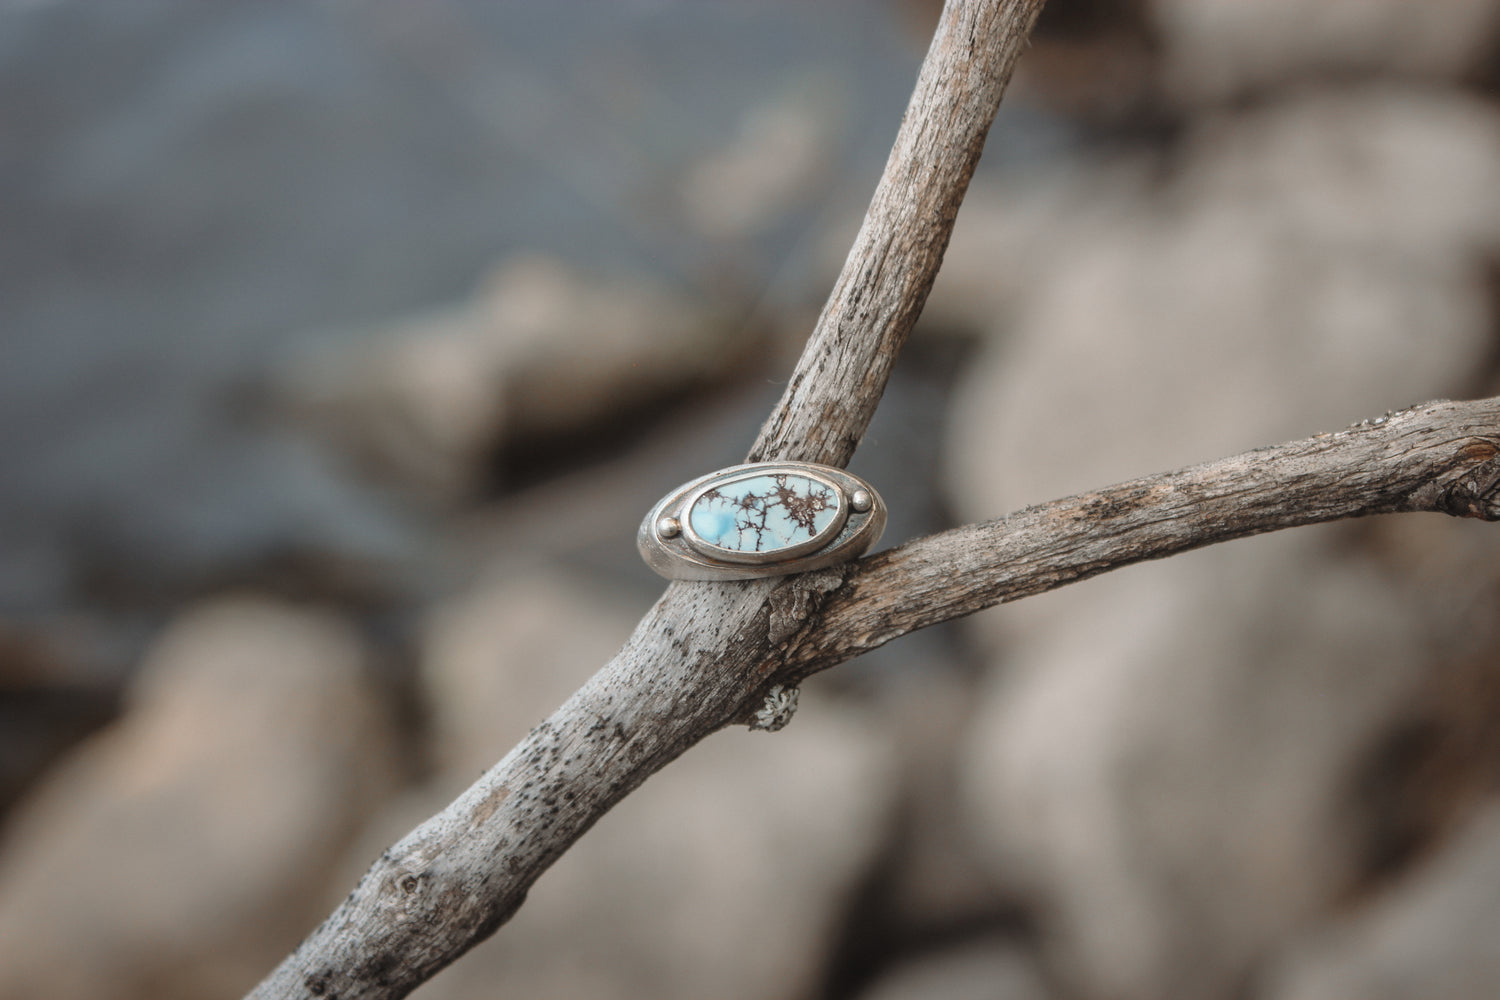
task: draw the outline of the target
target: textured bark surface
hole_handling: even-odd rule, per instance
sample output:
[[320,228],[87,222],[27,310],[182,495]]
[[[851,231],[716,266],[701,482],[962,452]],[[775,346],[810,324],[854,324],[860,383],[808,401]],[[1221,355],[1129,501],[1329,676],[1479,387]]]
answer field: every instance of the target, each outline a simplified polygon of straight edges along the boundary
[[848,463],[876,409],[897,356],[924,305],[949,242],[953,224],[1005,88],[1042,5],[1042,0],[950,0],[945,7],[877,190],[836,283],[780,401],[764,425],[746,461],[781,459],[819,462],[842,467]]
[[918,539],[853,564],[802,631],[789,638],[781,681],[788,684],[910,632],[1004,602],[1030,596],[1128,564],[1163,557],[1212,543],[1284,528],[1381,513],[1426,511],[1490,520],[1500,519],[1500,397],[1473,402],[1431,402],[1330,433],[1027,508],[1009,516]]
[[[1388,511],[1427,510],[1494,519],[1500,511],[1500,400],[1424,406],[1346,430],[1021,511],[1010,517],[921,539],[856,564],[778,580],[670,585],[614,659],[452,804],[386,851],[337,910],[252,993],[251,997],[402,997],[506,922],[541,873],[615,803],[700,739],[733,722],[782,721],[793,703],[784,690],[806,676],[916,629],[1127,564],[1230,538],[1307,523]],[[957,211],[1004,87],[1041,4],[1039,0],[955,0],[947,5],[889,162],[855,245],[785,393],[752,451],[751,459],[788,458],[845,464],[865,430],[896,356],[931,287]]]
[[750,722],[775,686],[785,686],[920,628],[1117,568],[1219,541],[1295,526],[1379,513],[1425,511],[1500,520],[1500,397],[1472,402],[1427,404],[1328,434],[1021,510],[1008,517],[928,536],[845,567],[776,580],[715,584],[674,584],[637,628],[624,650],[464,795],[382,855],[343,905],[252,995],[259,996],[403,996],[510,917],[537,876],[608,808],[692,744],[732,721]]
[[[256,997],[402,997],[494,931],[520,906],[534,880],[611,806],[691,745],[732,721],[753,719],[781,657],[768,655],[778,641],[796,631],[816,602],[816,591],[775,581],[672,584],[612,661],[463,795],[384,853],[341,906],[249,995]],[[1002,94],[1043,0],[953,0],[946,4],[893,149],[858,236],[783,397],[751,450],[750,460],[785,458],[846,465],[874,413],[898,352],[926,300]]]

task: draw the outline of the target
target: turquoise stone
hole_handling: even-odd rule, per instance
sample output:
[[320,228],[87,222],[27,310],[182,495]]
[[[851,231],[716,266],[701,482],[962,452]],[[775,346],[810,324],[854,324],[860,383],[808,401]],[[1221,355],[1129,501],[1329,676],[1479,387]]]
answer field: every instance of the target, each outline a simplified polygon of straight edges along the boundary
[[772,553],[793,547],[802,548],[825,533],[838,519],[841,501],[838,491],[831,486],[813,478],[791,473],[774,473],[749,476],[728,481],[702,493],[688,511],[688,520],[693,533],[710,545],[735,553]]

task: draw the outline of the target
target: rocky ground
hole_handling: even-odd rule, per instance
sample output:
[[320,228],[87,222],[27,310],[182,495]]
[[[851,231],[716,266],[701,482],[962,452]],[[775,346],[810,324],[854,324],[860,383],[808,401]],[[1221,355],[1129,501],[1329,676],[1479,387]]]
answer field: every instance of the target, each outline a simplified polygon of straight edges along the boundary
[[[613,653],[660,587],[633,551],[635,521],[666,488],[742,456],[853,233],[918,58],[931,4],[911,3],[851,29],[848,12],[500,14],[483,4],[199,8],[61,3],[0,10],[0,117],[22,141],[0,150],[1,243],[13,361],[0,374],[0,1000],[237,997],[340,899],[378,851],[463,788]],[[1490,525],[1412,514],[1245,540],[1126,570],[907,639],[814,679],[784,732],[719,734],[648,782],[548,872],[514,921],[416,995],[851,1000],[1473,1000],[1500,988],[1500,534]],[[1342,426],[1416,401],[1500,393],[1499,2],[1380,0],[1054,0],[965,206],[937,290],[853,468],[879,484],[893,512],[887,543],[1073,492]]]

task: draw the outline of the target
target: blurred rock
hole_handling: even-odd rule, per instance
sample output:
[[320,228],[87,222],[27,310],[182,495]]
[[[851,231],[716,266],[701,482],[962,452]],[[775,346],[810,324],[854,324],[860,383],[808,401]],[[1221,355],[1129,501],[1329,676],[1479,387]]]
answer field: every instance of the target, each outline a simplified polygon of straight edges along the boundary
[[840,126],[847,111],[832,80],[812,82],[743,114],[737,135],[724,147],[698,160],[688,171],[681,188],[683,208],[694,229],[706,236],[719,240],[753,237],[785,222],[789,212],[805,207],[831,178]]
[[752,344],[730,340],[733,330],[701,304],[645,279],[596,279],[548,256],[519,256],[501,265],[469,304],[407,322],[365,338],[341,338],[318,355],[300,357],[286,368],[281,385],[292,411],[308,415],[359,468],[425,498],[462,499],[484,484],[502,448],[520,442],[533,447],[593,429],[608,435],[624,415],[682,393],[726,373]]
[[[1140,158],[1107,160],[1107,166],[1065,159],[1036,170],[1020,169],[976,178],[957,217],[951,241],[914,338],[921,338],[930,327],[1000,336],[1011,325],[1016,308],[1028,303],[1033,289],[1056,278],[1058,254],[1116,228],[1138,224],[1138,203],[1149,195],[1153,163]],[[837,249],[830,244],[829,256],[832,260]]]
[[[546,1000],[578,997],[667,1000],[723,995],[766,998],[805,995],[816,984],[850,889],[869,866],[888,830],[893,794],[891,743],[866,713],[809,692],[789,727],[773,736],[736,729],[709,738],[649,781],[604,818],[540,880],[513,921],[415,994],[427,1000],[492,996],[496,991]],[[613,654],[636,619],[595,588],[556,572],[527,573],[455,598],[431,619],[423,675],[429,681],[443,767],[426,789],[395,804],[367,831],[344,876],[349,884],[379,851],[456,794]]]
[[1395,74],[1425,78],[1458,78],[1482,68],[1492,57],[1500,26],[1500,3],[1491,0],[1305,0],[1152,0],[1158,32],[1166,51],[1170,91],[1189,104],[1224,100],[1321,77],[1380,76]]
[[0,995],[9,1000],[84,1000],[237,997],[295,943],[304,925],[348,887],[329,885],[328,868],[390,782],[391,770],[386,731],[364,680],[366,652],[357,636],[337,618],[243,597],[204,605],[183,615],[154,645],[131,691],[123,719],[85,743],[14,814],[0,859]]
[[1493,995],[1500,980],[1500,808],[1492,804],[1449,846],[1388,893],[1316,936],[1271,976],[1263,995],[1270,1000],[1461,1000]]
[[439,605],[428,617],[419,670],[430,710],[436,761],[442,769],[468,777],[491,766],[619,651],[639,619],[640,609],[574,576],[534,566],[506,564],[493,570],[489,579]]
[[1434,657],[1433,670],[1423,678],[1420,692],[1390,724],[1354,782],[1367,808],[1358,832],[1371,876],[1360,890],[1367,897],[1448,848],[1444,847],[1493,796],[1500,772],[1500,618],[1493,611],[1500,606],[1500,536],[1490,524],[1463,519],[1413,516],[1373,519],[1354,534],[1374,557],[1381,575],[1398,584],[1408,613],[1422,622]]
[[[432,524],[349,472],[262,405],[266,374],[301,357],[314,330],[364,334],[380,321],[457,299],[493,261],[540,247],[596,273],[637,272],[743,303],[778,273],[781,301],[801,301],[814,278],[784,262],[805,231],[798,215],[763,239],[736,243],[731,281],[720,248],[682,219],[681,178],[718,147],[746,107],[775,106],[791,80],[827,81],[846,106],[828,177],[867,176],[883,162],[920,53],[894,38],[883,6],[856,18],[812,5],[694,6],[666,14],[648,5],[516,6],[464,0],[415,7],[399,2],[305,5],[48,2],[0,2],[0,330],[5,330],[0,392],[0,607],[41,614],[99,604],[90,586],[100,572],[156,615],[191,595],[255,582],[266,560],[319,556],[383,567],[432,549]],[[605,406],[587,380],[607,370],[613,403],[629,367],[653,400],[656,364],[676,387],[678,358],[592,345],[586,331],[569,336],[584,382],[542,371],[526,413]],[[415,477],[459,475],[440,460],[430,474],[418,430],[461,445],[489,402],[471,395],[417,409],[433,423],[407,428],[396,390],[388,425],[347,435]],[[412,392],[465,394],[472,386],[440,346],[410,359]],[[796,147],[806,131],[771,123],[773,141]],[[670,315],[663,344],[675,352]]]
[[[1454,669],[1447,628],[1500,644],[1482,600],[1454,613],[1423,597],[1419,577],[1356,545],[1357,529],[1335,525],[1224,545],[1123,571],[975,619],[1009,669],[992,677],[972,729],[966,777],[967,800],[997,876],[1028,888],[1044,917],[1045,945],[1074,990],[1099,998],[1186,998],[1232,994],[1295,927],[1320,918],[1353,892],[1408,862],[1408,855],[1383,856],[1370,840],[1407,802],[1381,798],[1388,752]],[[1210,122],[1186,138],[1166,175],[1146,184],[1139,160],[1124,165],[1118,178],[1080,181],[1079,209],[1057,225],[1031,226],[1038,240],[990,242],[992,267],[1029,251],[1022,281],[983,286],[984,258],[960,265],[958,287],[998,330],[959,396],[950,444],[955,500],[965,520],[1323,430],[1418,401],[1469,392],[1491,353],[1496,315],[1484,268],[1500,237],[1500,119],[1484,104],[1430,91],[1385,88],[1320,95]],[[1497,574],[1449,562],[1443,572],[1485,594]],[[1486,557],[1500,565],[1500,540],[1445,524]],[[1460,775],[1458,799],[1472,799],[1479,775]],[[1418,840],[1444,828],[1441,817],[1422,817]],[[1457,716],[1434,707],[1429,722],[1440,730]],[[1066,189],[1052,188],[1050,204],[1067,208]]]
[[[905,681],[890,679],[881,706],[882,723],[894,733],[903,752],[897,766],[903,793],[902,825],[893,844],[888,847],[888,869],[881,875],[895,938],[929,939],[951,936],[953,927],[993,922],[997,911],[1009,905],[1003,886],[997,885],[981,844],[977,844],[965,819],[957,778],[976,706],[974,676],[949,670],[929,652],[915,663],[907,661]],[[898,948],[900,939],[886,942]]]
[[80,667],[87,653],[52,642],[36,628],[0,621],[0,820],[22,792],[56,758],[70,746],[111,719],[118,709],[118,691]]
[[[1396,326],[1417,310],[1465,327],[1443,335],[1482,341],[1489,309],[1477,304],[1486,286],[1485,265],[1500,239],[1500,118],[1494,105],[1447,90],[1379,84],[1363,88],[1313,92],[1249,112],[1201,117],[1166,157],[1149,151],[1049,164],[1045,170],[1018,170],[977,180],[965,202],[923,323],[996,331],[1054,320],[1087,338],[1093,328],[1076,317],[1033,319],[1034,311],[1083,313],[1099,300],[1122,315],[1103,314],[1112,328],[1152,309],[1204,327],[1236,323],[1240,334],[1221,338],[1250,354],[1265,337],[1298,337],[1301,326],[1318,326],[1334,351],[1356,335],[1397,350],[1418,340],[1423,328]],[[1261,300],[1244,303],[1265,284],[1298,295],[1273,318],[1297,324],[1291,331],[1260,324],[1278,304]],[[1104,338],[1088,348],[1132,353],[1157,348],[1157,337],[1140,334]],[[1392,272],[1413,303],[1390,309],[1385,273]],[[1212,328],[1203,351],[1226,349]],[[1170,283],[1137,281],[1149,273],[1170,276]],[[997,368],[1010,364],[998,350],[990,356]],[[1441,351],[1429,351],[1430,364],[1446,364]],[[1187,380],[1169,365],[1161,376]],[[1318,270],[1300,274],[1303,262]]]
[[1051,995],[1034,966],[1032,958],[1013,943],[1002,941],[983,941],[944,950],[903,963],[885,975],[860,996],[860,1000],[1044,1000]]
[[[974,708],[975,672],[944,658],[938,647],[903,645],[907,660],[889,665],[851,664],[826,675],[830,681],[874,690],[873,710],[899,749],[892,778],[900,790],[894,819],[876,863],[865,875],[846,910],[820,995],[851,998],[891,977],[905,983],[908,966],[942,968],[932,975],[947,980],[950,951],[966,970],[972,963],[956,955],[1009,949],[1013,958],[1030,948],[1028,918],[1018,905],[1016,896],[994,876],[982,846],[975,842],[971,825],[964,823],[955,767]],[[950,634],[948,657],[957,653]],[[972,977],[956,974],[965,983]]]
[[1211,116],[1186,137],[1175,197],[1168,195],[1169,211],[1184,222],[1216,205],[1227,216],[1265,213],[1264,225],[1253,230],[1281,240],[1288,250],[1301,243],[1307,250],[1389,257],[1421,279],[1432,266],[1475,266],[1500,243],[1500,198],[1493,187],[1500,174],[1500,113],[1494,103],[1451,90],[1417,85],[1374,84],[1366,87],[1317,91],[1243,115]]
[[890,748],[866,716],[806,696],[790,727],[771,738],[737,729],[711,737],[659,774],[609,814],[541,879],[516,917],[494,937],[415,995],[427,999],[488,997],[496,989],[541,1000],[579,997],[666,1000],[722,995],[773,998],[806,995],[817,983],[849,892],[878,850],[888,824]]
[[[1485,267],[1500,238],[1500,116],[1481,102],[1424,91],[1378,89],[1317,97],[1210,124],[1187,143],[1179,173],[1157,190],[1136,185],[1140,163],[1127,163],[1121,181],[1086,179],[1079,183],[1081,211],[1070,219],[1066,195],[1053,189],[1043,195],[1063,218],[1051,228],[1024,206],[1025,189],[1008,191],[1014,211],[992,210],[988,219],[1040,235],[1028,245],[972,234],[950,252],[955,284],[980,319],[1015,336],[980,356],[955,411],[953,473],[963,520],[992,516],[1031,503],[1352,423],[1397,407],[1466,390],[1488,355],[1494,312]],[[1027,251],[1024,285],[997,276],[985,301],[985,267],[996,273]]]
[[1064,0],[1046,4],[1038,18],[1025,59],[1020,61],[1006,99],[1007,106],[1015,100],[1036,101],[1054,109],[1072,121],[1119,132],[1134,131],[1147,124],[1157,98],[1160,52],[1150,8],[1151,0]]
[[1046,913],[1056,957],[1087,995],[1106,997],[1195,997],[1227,994],[1264,949],[1357,884],[1364,859],[1354,780],[1386,728],[1399,717],[1432,666],[1420,623],[1369,565],[1340,559],[1328,531],[1225,545],[1116,573],[1045,598],[1011,617],[1013,673],[995,676],[975,725],[967,778],[971,806],[1003,875],[1030,888]]

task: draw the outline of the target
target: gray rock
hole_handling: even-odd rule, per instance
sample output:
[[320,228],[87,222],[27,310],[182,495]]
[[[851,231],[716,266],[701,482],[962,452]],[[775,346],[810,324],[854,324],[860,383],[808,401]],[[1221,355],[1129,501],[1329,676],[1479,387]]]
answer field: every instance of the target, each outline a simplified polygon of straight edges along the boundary
[[1370,564],[1337,558],[1337,534],[1324,531],[1234,543],[1131,569],[1029,602],[1010,617],[1010,672],[994,675],[973,728],[966,783],[970,806],[1000,874],[1028,888],[1049,917],[1054,955],[1088,994],[1108,997],[1190,997],[1220,995],[1293,925],[1314,916],[1356,882],[1363,858],[1351,808],[1351,776],[1416,693],[1431,663],[1420,623]]
[[1460,1000],[1493,995],[1500,980],[1500,808],[1493,803],[1464,829],[1446,848],[1381,897],[1311,937],[1269,976],[1263,995],[1270,1000]]
[[723,375],[753,343],[731,341],[732,330],[700,302],[646,279],[592,277],[550,256],[515,256],[499,266],[469,303],[397,323],[362,336],[336,338],[299,355],[284,367],[279,391],[291,413],[307,416],[357,468],[427,499],[464,499],[493,472],[490,466],[501,447],[530,439],[555,439],[605,425],[619,415]]
[[[202,591],[202,580],[244,579],[277,558],[314,556],[387,569],[431,549],[431,523],[361,478],[267,403],[266,383],[320,331],[373,332],[387,319],[461,299],[494,260],[540,249],[607,275],[626,270],[736,298],[759,291],[774,273],[783,302],[807,295],[812,279],[795,261],[806,222],[796,209],[816,171],[793,171],[793,185],[764,184],[751,212],[782,205],[772,232],[724,243],[697,233],[678,197],[689,175],[728,143],[744,109],[778,104],[796,79],[829,82],[854,125],[830,146],[824,183],[880,169],[920,52],[893,36],[883,8],[862,19],[812,8],[523,7],[462,0],[419,11],[399,3],[293,6],[53,1],[0,4],[0,217],[0,328],[6,332],[0,376],[0,605],[38,613],[90,600],[82,585],[110,573],[173,599]],[[569,340],[582,367],[620,362],[609,344],[591,353],[581,333]],[[425,475],[415,443],[375,452]],[[541,370],[537,391],[589,389]],[[634,375],[651,386],[649,352]]]
[[365,647],[346,624],[323,614],[242,597],[220,601],[187,612],[155,643],[132,689],[124,718],[85,743],[16,809],[0,855],[0,995],[10,1000],[87,1000],[238,996],[295,943],[304,926],[348,887],[330,885],[327,871],[392,780],[392,766],[385,725],[365,683]]
[[495,566],[473,587],[438,604],[428,615],[424,627],[419,673],[430,714],[435,760],[442,769],[464,776],[455,793],[468,784],[466,778],[494,764],[533,727],[542,721],[620,649],[640,616],[640,611],[603,588],[585,583],[581,578],[541,566],[506,562]]
[[[975,619],[980,633],[1006,668],[991,676],[972,730],[964,782],[971,815],[998,877],[1029,888],[1049,930],[1044,942],[1076,990],[1099,997],[1201,997],[1228,993],[1297,926],[1318,919],[1370,874],[1361,776],[1444,675],[1446,628],[1496,641],[1485,611],[1450,612],[1422,596],[1422,577],[1360,550],[1342,526],[1233,543],[1126,570]],[[1343,425],[1404,404],[1464,392],[1487,352],[1495,317],[1481,266],[1500,238],[1500,122],[1486,105],[1432,91],[1374,89],[1314,96],[1207,123],[1180,149],[1180,166],[1153,189],[1137,185],[1139,162],[1124,165],[1122,179],[1081,185],[1083,209],[1031,245],[1026,281],[995,289],[996,329],[960,394],[950,443],[956,502],[965,520]],[[1423,572],[1475,581],[1466,560]],[[1109,208],[1110,189],[1138,195]]]
[[809,209],[814,198],[831,186],[836,144],[847,109],[845,97],[835,78],[825,76],[798,81],[775,98],[743,113],[737,134],[724,145],[701,157],[686,171],[681,186],[681,210],[696,231],[718,240],[740,240],[767,232],[785,223],[790,212]]
[[[965,240],[981,254],[979,262],[954,261],[961,277],[1030,252],[1025,285],[996,284],[994,298],[985,304],[977,278],[965,285],[979,319],[1015,339],[982,352],[955,405],[953,475],[962,519],[987,518],[1030,503],[1353,423],[1393,408],[1460,391],[1486,355],[1493,314],[1481,264],[1500,236],[1500,119],[1487,105],[1434,92],[1380,89],[1303,99],[1245,117],[1213,121],[1189,142],[1180,174],[1154,195],[1133,186],[1140,165],[1126,163],[1124,181],[1085,181],[1082,217],[1068,219],[1063,196],[1048,195],[1064,217],[1051,237],[1014,250],[990,251],[977,236]],[[1117,191],[1122,204],[1102,209],[1098,192]],[[1024,212],[992,212],[999,225]]]
[[884,975],[860,995],[860,1000],[1044,1000],[1051,995],[1027,953],[1017,945],[1000,940],[977,942],[947,949],[903,963]]
[[1411,77],[1457,79],[1485,66],[1500,26],[1500,5],[1493,0],[1431,0],[1417,5],[1403,0],[1151,0],[1167,63],[1169,90],[1188,103],[1221,100],[1325,76],[1398,74]]

